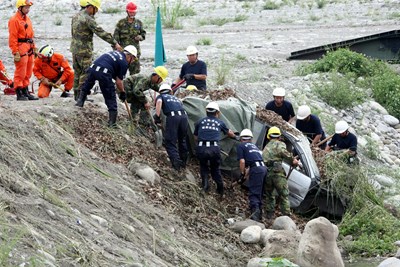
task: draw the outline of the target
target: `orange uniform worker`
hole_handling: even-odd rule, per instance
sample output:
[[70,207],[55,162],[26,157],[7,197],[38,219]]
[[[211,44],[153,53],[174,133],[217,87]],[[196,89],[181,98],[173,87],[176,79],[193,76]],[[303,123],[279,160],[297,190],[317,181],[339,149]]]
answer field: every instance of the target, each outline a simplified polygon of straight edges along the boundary
[[53,86],[59,87],[61,84],[65,84],[63,92],[60,97],[68,97],[69,95],[68,91],[72,90],[74,79],[74,73],[67,60],[63,55],[58,53],[54,53],[54,49],[49,45],[45,45],[40,48],[38,52],[38,56],[34,62],[34,67],[33,71],[35,76],[41,81],[39,86],[38,95],[39,98],[43,98],[48,97],[50,93]]
[[6,71],[5,67],[1,60],[0,61],[0,81],[1,83],[10,87],[13,87],[13,83],[12,79],[9,78]]
[[34,33],[31,21],[27,15],[33,3],[29,0],[16,0],[16,8],[18,9],[14,16],[11,17],[8,23],[9,33],[9,46],[13,54],[15,66],[14,81],[14,87],[16,90],[17,96],[17,100],[35,100],[39,99],[28,93],[28,88],[33,69],[34,56],[35,50],[34,37]]

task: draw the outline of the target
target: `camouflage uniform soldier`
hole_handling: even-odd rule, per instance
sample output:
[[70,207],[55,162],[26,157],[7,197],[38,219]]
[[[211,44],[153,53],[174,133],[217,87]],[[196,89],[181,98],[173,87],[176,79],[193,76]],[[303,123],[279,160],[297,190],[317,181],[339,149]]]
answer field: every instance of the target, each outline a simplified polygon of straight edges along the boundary
[[132,116],[133,117],[140,112],[140,122],[145,125],[150,119],[145,111],[150,109],[150,104],[147,100],[144,92],[150,89],[152,89],[157,92],[159,91],[159,84],[168,76],[168,72],[166,68],[162,66],[157,66],[159,67],[154,68],[154,72],[150,76],[138,75],[132,75],[125,79],[123,83],[127,94],[127,102],[132,104],[130,108]]
[[280,210],[283,215],[290,215],[290,207],[288,198],[289,194],[287,179],[285,172],[282,166],[282,161],[287,161],[292,162],[293,165],[297,165],[298,161],[286,149],[286,145],[282,142],[279,139],[281,135],[280,129],[276,127],[271,127],[268,132],[267,137],[270,141],[265,147],[263,151],[263,159],[268,168],[268,175],[265,183],[266,199],[267,197],[266,205],[267,219],[272,219],[273,215],[274,215],[275,205],[274,189],[276,190],[280,199]]
[[117,24],[114,33],[114,37],[120,45],[124,47],[128,45],[134,45],[138,52],[138,56],[136,61],[130,65],[129,69],[130,75],[132,75],[140,72],[140,61],[139,63],[141,53],[140,46],[139,42],[145,40],[146,32],[143,27],[143,23],[139,20],[135,18],[137,10],[137,6],[133,2],[129,2],[126,7],[127,18],[121,19]]
[[114,46],[118,50],[122,51],[121,47],[111,34],[104,31],[97,23],[94,18],[94,16],[100,7],[100,0],[86,0],[87,5],[83,8],[72,18],[71,27],[72,39],[70,49],[73,58],[74,80],[74,92],[75,100],[77,100],[82,86],[87,77],[87,73],[86,72],[92,62],[93,52],[93,35],[94,33],[101,38]]

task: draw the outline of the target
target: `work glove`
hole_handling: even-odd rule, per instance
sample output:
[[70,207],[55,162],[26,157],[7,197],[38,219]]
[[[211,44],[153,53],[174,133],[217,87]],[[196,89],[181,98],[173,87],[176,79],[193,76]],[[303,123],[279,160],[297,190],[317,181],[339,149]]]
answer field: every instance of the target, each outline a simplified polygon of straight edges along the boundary
[[185,73],[184,78],[186,81],[193,79],[194,79],[194,74],[186,74]]
[[161,124],[161,117],[156,114],[154,114],[153,117],[155,124]]
[[19,62],[21,58],[20,54],[21,53],[17,52],[13,55],[14,59],[14,62]]
[[123,102],[125,102],[127,98],[126,93],[125,91],[121,92],[119,94],[119,99]]

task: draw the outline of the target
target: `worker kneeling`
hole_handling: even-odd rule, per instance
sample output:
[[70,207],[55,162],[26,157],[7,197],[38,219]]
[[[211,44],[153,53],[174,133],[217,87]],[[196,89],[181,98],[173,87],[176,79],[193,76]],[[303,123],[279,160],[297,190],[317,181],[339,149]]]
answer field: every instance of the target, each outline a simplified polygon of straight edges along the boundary
[[[54,53],[54,49],[49,45],[44,45],[39,49],[38,53],[38,57],[35,59],[33,71],[35,76],[40,80],[40,83],[38,93],[38,98],[45,98],[49,96],[53,86],[62,90],[61,97],[69,97],[69,92],[73,86],[74,77],[74,73],[67,60],[63,55],[58,53]],[[61,84],[64,84],[64,89],[61,89]]]
[[280,210],[283,216],[284,215],[290,216],[290,206],[288,198],[289,194],[287,178],[284,170],[282,166],[282,162],[285,161],[294,166],[298,165],[298,160],[287,150],[284,142],[280,141],[281,133],[280,129],[274,126],[269,129],[267,137],[270,141],[265,147],[262,153],[263,158],[268,168],[268,175],[265,183],[266,199],[266,213],[267,219],[272,219],[274,215],[275,205],[274,189],[276,191],[280,200]]

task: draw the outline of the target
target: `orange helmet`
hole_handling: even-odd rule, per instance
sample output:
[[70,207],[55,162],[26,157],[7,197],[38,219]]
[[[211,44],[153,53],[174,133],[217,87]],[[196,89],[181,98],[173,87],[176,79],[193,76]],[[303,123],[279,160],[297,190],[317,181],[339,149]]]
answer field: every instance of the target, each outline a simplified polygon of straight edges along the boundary
[[137,12],[137,4],[136,6],[133,2],[129,2],[126,6],[126,11],[129,12]]

